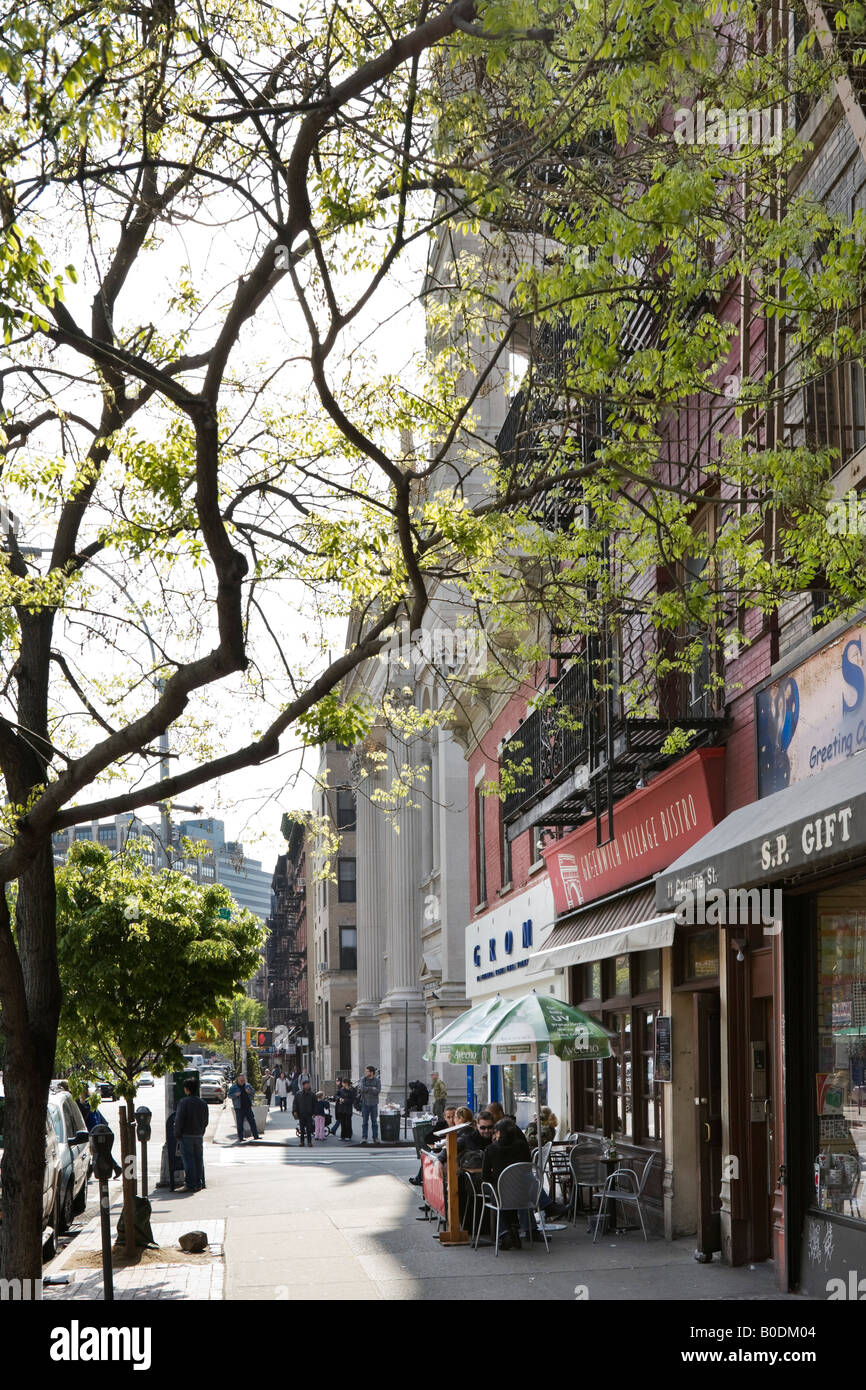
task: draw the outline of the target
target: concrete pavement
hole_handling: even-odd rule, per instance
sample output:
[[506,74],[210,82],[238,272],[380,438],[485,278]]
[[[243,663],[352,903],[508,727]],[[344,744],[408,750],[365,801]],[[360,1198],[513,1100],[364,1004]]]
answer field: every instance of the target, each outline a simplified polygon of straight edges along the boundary
[[[128,1296],[331,1301],[569,1301],[580,1300],[655,1301],[778,1300],[801,1305],[805,1300],[776,1291],[772,1267],[730,1269],[717,1262],[700,1266],[693,1260],[693,1240],[644,1242],[639,1232],[605,1236],[594,1246],[582,1223],[552,1235],[550,1255],[541,1245],[495,1256],[492,1246],[444,1248],[434,1238],[435,1224],[419,1220],[419,1191],[407,1183],[418,1167],[413,1150],[343,1144],[335,1137],[302,1150],[294,1136],[295,1124],[290,1114],[271,1110],[264,1139],[238,1144],[229,1106],[216,1119],[212,1142],[206,1145],[206,1190],[196,1194],[152,1192],[154,1234],[161,1245],[175,1242],[180,1231],[201,1228],[222,1238],[225,1261],[224,1286],[215,1275],[209,1289],[188,1292],[170,1292],[171,1275],[164,1294],[140,1288]],[[215,1238],[212,1265],[221,1263]]]

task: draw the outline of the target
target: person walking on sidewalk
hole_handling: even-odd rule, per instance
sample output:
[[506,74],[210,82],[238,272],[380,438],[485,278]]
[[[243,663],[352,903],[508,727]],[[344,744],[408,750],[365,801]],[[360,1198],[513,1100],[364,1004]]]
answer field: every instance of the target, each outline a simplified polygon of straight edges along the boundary
[[189,1080],[184,1083],[185,1094],[178,1104],[175,1119],[175,1138],[181,1145],[187,1192],[197,1192],[206,1187],[203,1157],[203,1141],[209,1120],[209,1109],[207,1103],[195,1094],[195,1082]]
[[353,1108],[356,1098],[356,1091],[348,1079],[338,1089],[336,1095],[336,1115],[341,1127],[341,1142],[351,1141],[353,1136],[352,1125]]
[[306,1139],[307,1147],[313,1147],[312,1138],[314,1130],[314,1121],[316,1097],[312,1091],[310,1080],[305,1080],[299,1093],[294,1097],[292,1115],[299,1120],[300,1140],[300,1146],[303,1147]]
[[275,1097],[281,1111],[286,1111],[287,1107],[287,1098],[289,1090],[287,1077],[281,1074],[276,1078],[275,1085]]
[[244,1142],[244,1126],[245,1122],[249,1123],[253,1139],[260,1140],[253,1110],[253,1088],[247,1081],[244,1073],[240,1073],[228,1092],[228,1095],[234,1105],[238,1142]]
[[379,1143],[378,1121],[378,1107],[381,1082],[373,1066],[366,1066],[365,1075],[359,1084],[360,1097],[361,1101],[362,1135],[361,1144],[366,1145],[368,1141],[368,1124],[372,1121],[372,1137],[374,1145]]

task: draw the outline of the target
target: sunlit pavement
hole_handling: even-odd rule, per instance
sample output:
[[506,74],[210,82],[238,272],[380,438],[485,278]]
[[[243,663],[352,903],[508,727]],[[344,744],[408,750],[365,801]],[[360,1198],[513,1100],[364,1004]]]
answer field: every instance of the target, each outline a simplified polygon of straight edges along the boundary
[[[263,1140],[238,1143],[230,1106],[212,1117],[212,1140],[205,1145],[206,1189],[195,1195],[161,1189],[150,1192],[156,1241],[199,1227],[224,1232],[224,1297],[231,1300],[320,1301],[584,1300],[653,1301],[804,1300],[776,1291],[772,1266],[731,1269],[718,1264],[696,1265],[693,1240],[643,1242],[640,1232],[605,1236],[594,1246],[583,1223],[552,1235],[549,1255],[541,1244],[494,1256],[492,1246],[444,1248],[435,1238],[435,1223],[420,1220],[419,1192],[406,1181],[418,1170],[412,1148],[359,1147],[357,1124],[352,1146],[332,1137],[303,1150],[295,1139],[293,1118],[272,1111]],[[220,1297],[218,1281],[212,1293],[165,1293],[162,1297]],[[146,1286],[136,1296],[148,1298]]]

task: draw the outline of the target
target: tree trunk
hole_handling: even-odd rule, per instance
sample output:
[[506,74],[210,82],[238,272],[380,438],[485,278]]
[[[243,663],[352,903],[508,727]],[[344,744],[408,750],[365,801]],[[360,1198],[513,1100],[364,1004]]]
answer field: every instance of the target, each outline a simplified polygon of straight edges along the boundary
[[133,1257],[136,1250],[135,1214],[136,1181],[135,1174],[135,1146],[134,1127],[129,1118],[132,1113],[131,1103],[119,1104],[119,1130],[121,1151],[123,1208],[125,1231],[125,1245],[127,1257]]
[[16,954],[5,893],[0,890],[0,1017],[6,1040],[3,1086],[5,1097],[3,1132],[4,1151],[0,1181],[2,1185],[2,1220],[0,1224],[0,1273],[4,1278],[39,1279],[42,1266],[42,1218],[45,1165],[45,1125],[48,1093],[54,1064],[60,1004],[60,985],[56,959],[56,908],[52,846],[49,841],[20,878],[15,922],[19,948]]

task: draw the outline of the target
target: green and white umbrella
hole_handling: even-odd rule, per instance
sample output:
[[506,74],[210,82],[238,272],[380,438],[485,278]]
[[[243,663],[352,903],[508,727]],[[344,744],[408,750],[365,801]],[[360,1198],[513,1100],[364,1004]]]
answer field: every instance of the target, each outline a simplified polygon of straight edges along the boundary
[[499,996],[475,1006],[455,1020],[431,1039],[424,1057],[428,1060],[439,1059],[458,1065],[524,1063],[536,1063],[552,1054],[566,1061],[594,1060],[609,1057],[611,1035],[593,1018],[552,996],[533,993],[516,1000]]
[[552,1054],[565,1061],[595,1060],[610,1057],[612,1035],[593,1018],[550,995],[539,995],[533,992],[517,1000],[496,997],[473,1007],[432,1038],[425,1053],[425,1060],[440,1059],[455,1065],[502,1064],[533,1064],[535,1068],[535,1095],[538,1144],[537,1154],[540,1167],[542,1150],[538,1063]]

